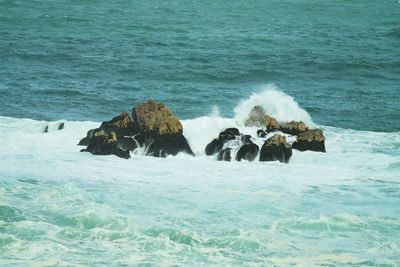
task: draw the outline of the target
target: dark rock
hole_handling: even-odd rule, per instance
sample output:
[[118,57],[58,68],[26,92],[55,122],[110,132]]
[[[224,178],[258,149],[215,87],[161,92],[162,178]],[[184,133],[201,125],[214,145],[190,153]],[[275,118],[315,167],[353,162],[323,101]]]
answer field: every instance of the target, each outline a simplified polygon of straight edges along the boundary
[[124,112],[120,114],[120,115],[113,118],[109,121],[103,122],[101,126],[100,125],[100,129],[108,131],[113,131],[119,136],[131,136],[137,133],[138,131],[137,127],[133,124],[132,120],[130,117],[128,112]]
[[64,128],[64,122],[63,122],[59,124],[58,129],[59,130],[63,130]]
[[205,151],[206,155],[209,155],[207,156],[213,155],[219,152],[222,148],[224,144],[224,142],[215,138],[206,146]]
[[282,125],[281,126],[280,130],[284,133],[292,135],[298,135],[303,132],[307,131],[309,129],[305,124],[303,121],[295,122],[296,121],[292,121]]
[[325,138],[321,129],[311,129],[301,133],[300,133],[296,140],[292,145],[292,149],[293,148],[300,151],[305,151],[307,150],[321,152],[326,152],[325,147]]
[[250,135],[242,135],[241,138],[242,143],[247,144],[252,143],[251,138],[253,137]]
[[93,138],[97,132],[99,132],[103,130],[100,128],[95,128],[97,129],[92,129],[88,131],[86,137],[82,138],[79,142],[78,145],[87,146],[89,145],[91,138]]
[[169,155],[176,156],[179,152],[183,152],[195,156],[191,149],[185,137],[181,135],[161,135],[156,138],[146,149],[146,155],[148,156],[161,157],[165,157]]
[[292,150],[291,148],[286,141],[286,137],[276,134],[275,135],[266,140],[260,151],[260,161],[273,161],[278,160],[281,162],[287,163],[292,155]]
[[245,144],[241,147],[240,148],[236,155],[236,159],[237,161],[241,161],[243,159],[249,161],[253,161],[256,157],[257,156],[259,151],[259,147],[255,144],[250,141],[250,143],[247,143]]
[[231,161],[231,152],[232,148],[227,148],[222,150],[218,153],[217,158],[217,160],[220,161]]
[[235,140],[237,135],[238,137],[240,134],[239,130],[236,128],[228,128],[221,132],[220,131],[218,138],[213,139],[206,147],[205,150],[206,155],[210,156],[215,154],[219,152],[222,148],[225,143],[230,140]]
[[45,126],[44,133],[48,133],[49,129],[49,126]]
[[268,133],[265,131],[261,129],[260,129],[258,130],[257,131],[257,136],[260,138],[265,138],[266,137]]
[[228,128],[226,129],[220,133],[218,139],[225,141],[228,140],[233,140],[237,137],[235,136],[239,136],[240,134],[239,130],[236,128]]

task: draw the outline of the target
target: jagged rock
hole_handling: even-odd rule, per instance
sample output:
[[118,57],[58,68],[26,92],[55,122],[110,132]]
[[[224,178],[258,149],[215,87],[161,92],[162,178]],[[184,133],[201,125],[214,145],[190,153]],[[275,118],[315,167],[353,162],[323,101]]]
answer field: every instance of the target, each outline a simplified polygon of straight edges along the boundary
[[265,138],[266,137],[268,133],[265,131],[261,129],[260,129],[258,130],[257,131],[257,136],[260,138]]
[[59,124],[58,129],[59,130],[63,130],[65,125],[63,121],[62,123]]
[[161,135],[154,140],[146,149],[146,155],[148,156],[161,157],[165,157],[169,155],[176,156],[179,152],[183,152],[195,156],[191,149],[189,145],[183,135]]
[[219,152],[222,148],[224,143],[216,138],[215,138],[208,144],[207,145],[205,149],[205,152],[207,156],[213,155]]
[[232,148],[228,148],[224,149],[220,151],[219,152],[217,156],[217,160],[220,161],[231,161],[231,152]]
[[95,155],[108,155],[113,154],[119,157],[127,159],[130,158],[130,153],[117,147],[117,136],[115,132],[112,132],[108,133],[102,130],[97,132],[96,132],[93,137],[89,139],[89,144],[86,149],[82,149],[81,152],[89,152]]
[[135,150],[135,149],[143,146],[144,142],[144,136],[140,135],[137,135],[132,137],[122,136],[117,136],[117,147],[121,149],[131,151]]
[[262,123],[265,115],[265,111],[261,106],[257,105],[258,106],[254,106],[249,115],[249,117],[245,123],[246,126],[260,126]]
[[110,130],[115,131],[118,136],[131,136],[137,133],[138,132],[137,128],[133,123],[131,118],[130,117],[128,112],[124,112],[120,114],[120,115],[113,118],[109,121],[101,123],[103,124],[99,127],[102,129],[106,129]]
[[132,110],[132,115],[133,119],[139,130],[139,132],[147,134],[164,135],[168,134],[172,135],[177,134],[182,134],[183,128],[180,122],[177,118],[173,116],[170,110],[165,105],[161,103],[157,104],[156,102],[150,100],[137,106]]
[[89,130],[86,137],[79,141],[79,145],[84,145],[89,146],[82,151],[88,151],[94,154],[115,154],[125,158],[129,156],[129,152],[139,147],[146,147],[146,155],[158,157],[165,157],[168,155],[175,155],[180,152],[185,152],[191,155],[194,155],[186,139],[182,134],[183,130],[182,126],[179,120],[173,116],[170,110],[162,103],[158,104],[150,100],[139,105],[132,110],[132,120],[127,111],[109,121],[103,122],[99,128],[95,129]]
[[278,160],[281,162],[287,163],[289,160],[292,154],[292,150],[290,146],[286,141],[286,137],[281,135],[275,134],[275,135],[266,140],[261,149],[260,154],[260,161],[271,161]]
[[244,159],[248,161],[253,161],[257,155],[259,151],[259,147],[255,144],[253,143],[251,139],[252,137],[249,135],[243,135],[241,138],[241,140],[243,144],[238,151],[235,159],[238,161],[242,161],[240,160]]
[[206,147],[205,150],[206,155],[213,155],[219,152],[222,148],[225,143],[230,140],[235,140],[237,135],[238,137],[240,134],[239,130],[236,128],[228,128],[221,132],[220,131],[218,138],[213,139]]
[[295,122],[295,121],[287,122],[287,123],[283,125],[282,124],[280,130],[284,133],[294,135],[298,135],[303,132],[307,131],[309,128],[307,127],[303,121]]
[[239,130],[236,128],[228,128],[221,132],[220,133],[218,139],[223,140],[234,140],[236,137],[237,136],[241,135],[240,134]]
[[96,133],[103,131],[107,132],[105,133],[115,132],[118,138],[121,136],[131,136],[137,133],[137,130],[133,124],[131,119],[129,116],[128,112],[124,112],[120,114],[120,115],[113,118],[109,121],[103,122],[99,128],[89,130],[86,137],[82,138],[78,144],[79,145],[88,146],[90,141],[90,139],[94,137]]
[[304,132],[300,133],[296,140],[292,145],[292,148],[296,149],[300,151],[305,151],[307,150],[321,152],[326,152],[325,147],[325,138],[321,129],[311,129]]
[[276,119],[267,115],[265,115],[263,119],[263,124],[266,128],[266,132],[272,132],[280,129],[280,125]]

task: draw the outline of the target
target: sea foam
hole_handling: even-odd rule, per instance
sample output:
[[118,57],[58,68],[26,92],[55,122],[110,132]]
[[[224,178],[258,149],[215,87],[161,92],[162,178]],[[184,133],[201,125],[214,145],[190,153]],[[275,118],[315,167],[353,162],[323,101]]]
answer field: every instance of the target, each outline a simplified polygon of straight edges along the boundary
[[[371,266],[382,264],[395,265],[398,260],[398,236],[393,234],[399,222],[400,209],[398,203],[400,160],[396,147],[400,145],[400,133],[383,133],[351,130],[319,125],[325,132],[327,153],[294,151],[289,164],[274,162],[218,162],[214,157],[204,156],[204,146],[226,127],[239,127],[241,132],[255,135],[256,127],[245,127],[238,112],[234,118],[222,118],[216,112],[212,115],[182,121],[184,133],[197,156],[193,157],[183,154],[174,157],[160,158],[146,157],[136,152],[127,160],[112,156],[95,156],[88,153],[80,153],[77,144],[88,130],[99,126],[101,122],[58,121],[50,122],[4,117],[0,117],[0,204],[4,213],[0,213],[0,265],[60,264],[65,265],[136,265],[141,263],[149,265],[174,264],[196,265],[199,261],[207,265],[264,264],[337,265],[366,263]],[[309,115],[288,96],[274,89],[257,95],[261,96],[282,96],[263,108],[282,119],[301,119],[307,122]],[[237,107],[263,103],[254,95]],[[279,110],[278,103],[287,103],[294,112],[286,114]],[[57,130],[60,122],[66,124],[63,130]],[[46,125],[50,131],[44,133]],[[89,259],[88,254],[96,256]]]

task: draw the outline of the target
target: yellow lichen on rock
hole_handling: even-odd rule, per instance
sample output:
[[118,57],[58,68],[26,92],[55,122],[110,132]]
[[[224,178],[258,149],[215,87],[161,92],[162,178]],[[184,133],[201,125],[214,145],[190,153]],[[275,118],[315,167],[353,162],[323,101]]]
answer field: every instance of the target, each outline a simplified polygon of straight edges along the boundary
[[289,132],[293,132],[298,134],[299,133],[307,131],[309,129],[305,124],[303,121],[295,122],[297,121],[290,121],[283,125],[282,126],[283,130]]
[[302,140],[310,142],[315,141],[320,142],[325,141],[325,138],[321,129],[310,129],[312,130],[308,130],[302,133],[298,136],[297,140]]
[[289,146],[286,140],[286,137],[278,134],[276,134],[266,140],[265,143],[267,146],[276,145],[284,144],[285,146]]
[[280,125],[276,119],[267,115],[265,115],[263,119],[263,125],[267,128],[265,129],[272,130],[276,130],[280,128]]
[[160,135],[169,134],[177,134],[182,133],[183,129],[181,123],[177,118],[173,116],[171,110],[162,103],[157,104],[156,102],[150,100],[137,106],[134,110],[136,117],[137,123],[140,129],[147,131],[154,132]]
[[131,123],[131,118],[130,120],[129,113],[127,112],[122,112],[120,116],[122,118],[118,120],[112,123],[112,124],[118,128],[125,128],[130,127]]

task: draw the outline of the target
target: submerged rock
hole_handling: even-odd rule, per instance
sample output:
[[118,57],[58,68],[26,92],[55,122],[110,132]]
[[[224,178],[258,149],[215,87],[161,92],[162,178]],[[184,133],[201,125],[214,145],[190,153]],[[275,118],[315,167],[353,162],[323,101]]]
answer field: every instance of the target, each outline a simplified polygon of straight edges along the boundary
[[232,148],[228,148],[224,149],[220,151],[219,152],[217,156],[217,160],[220,161],[231,161],[231,154]]
[[218,138],[213,139],[206,147],[205,150],[206,155],[213,155],[218,153],[223,147],[223,146],[227,141],[236,139],[236,136],[239,136],[240,134],[239,130],[236,128],[228,128],[221,132],[220,131]]
[[307,150],[321,152],[326,152],[325,147],[325,138],[321,129],[311,129],[304,132],[300,133],[296,140],[292,145],[292,148],[301,151],[305,151]]
[[63,121],[62,123],[59,124],[58,129],[59,130],[63,130],[65,125]]
[[248,126],[260,126],[262,125],[265,114],[265,111],[261,106],[257,105],[258,106],[254,106],[252,110],[250,111],[249,118],[246,120],[245,125]]
[[260,130],[257,130],[257,136],[260,138],[265,138],[266,137],[268,133],[262,129],[258,129]]
[[286,141],[286,137],[281,135],[275,134],[275,135],[267,139],[263,145],[260,152],[260,161],[273,161],[278,160],[281,162],[288,163],[289,160],[292,155],[292,150],[290,146]]

